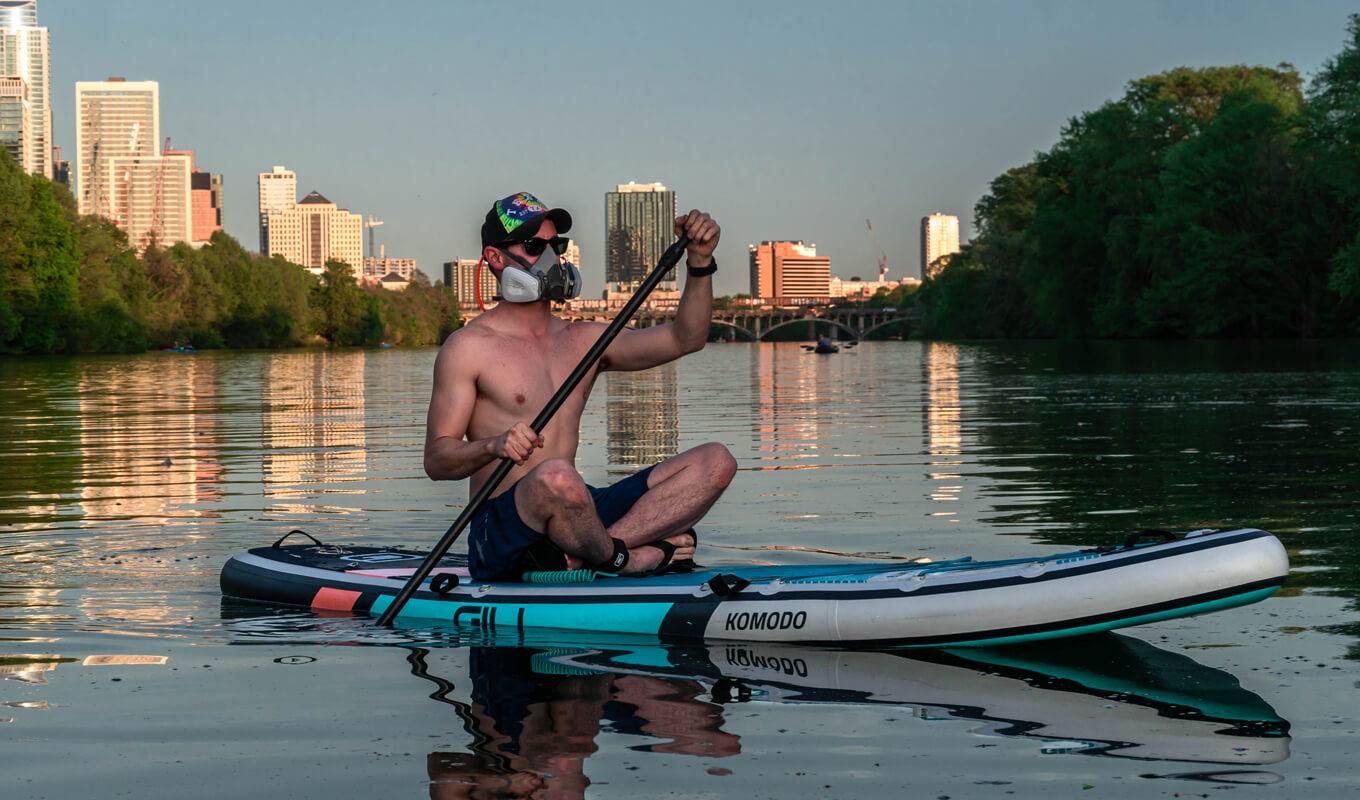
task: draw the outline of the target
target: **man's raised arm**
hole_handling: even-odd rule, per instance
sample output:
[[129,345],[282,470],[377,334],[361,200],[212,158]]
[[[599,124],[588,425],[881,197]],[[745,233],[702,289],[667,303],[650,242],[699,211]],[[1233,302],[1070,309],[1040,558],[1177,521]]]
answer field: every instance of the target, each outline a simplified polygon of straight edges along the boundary
[[703,348],[706,342],[712,317],[713,298],[712,279],[713,254],[721,234],[720,226],[707,214],[694,210],[675,220],[675,234],[689,233],[686,262],[687,274],[674,323],[637,330],[624,329],[605,352],[601,364],[603,369],[626,371],[646,369],[662,364]]

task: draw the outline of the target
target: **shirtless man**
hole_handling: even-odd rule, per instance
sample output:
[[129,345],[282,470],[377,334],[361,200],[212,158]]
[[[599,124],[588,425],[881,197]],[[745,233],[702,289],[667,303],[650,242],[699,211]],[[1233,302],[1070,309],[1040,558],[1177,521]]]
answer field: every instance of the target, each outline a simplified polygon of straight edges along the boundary
[[675,233],[688,232],[687,276],[674,323],[620,333],[538,436],[529,424],[604,331],[604,323],[566,322],[551,312],[549,296],[559,301],[579,294],[579,274],[555,257],[564,249],[572,217],[563,209],[550,209],[525,192],[494,203],[482,227],[483,255],[506,299],[449,336],[436,358],[424,456],[425,471],[434,480],[470,479],[470,495],[476,493],[504,457],[516,465],[469,525],[469,569],[476,580],[518,580],[523,571],[588,567],[637,576],[692,563],[696,543],[692,529],[723,492],[735,474],[736,460],[722,444],[708,442],[601,489],[587,486],[574,467],[582,412],[599,370],[642,371],[703,348],[711,321],[713,256],[721,230],[709,215],[696,210],[675,220]]

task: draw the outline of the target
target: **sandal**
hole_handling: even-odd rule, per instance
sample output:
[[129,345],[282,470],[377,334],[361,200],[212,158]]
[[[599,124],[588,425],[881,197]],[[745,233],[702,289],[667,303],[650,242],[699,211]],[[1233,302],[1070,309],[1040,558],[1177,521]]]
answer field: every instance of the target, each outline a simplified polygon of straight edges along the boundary
[[[642,547],[652,547],[663,551],[663,559],[658,565],[647,573],[648,575],[679,574],[692,572],[696,567],[695,561],[691,558],[687,558],[672,562],[672,558],[678,547],[664,539],[638,546]],[[687,533],[694,537],[697,548],[697,534],[691,528]]]

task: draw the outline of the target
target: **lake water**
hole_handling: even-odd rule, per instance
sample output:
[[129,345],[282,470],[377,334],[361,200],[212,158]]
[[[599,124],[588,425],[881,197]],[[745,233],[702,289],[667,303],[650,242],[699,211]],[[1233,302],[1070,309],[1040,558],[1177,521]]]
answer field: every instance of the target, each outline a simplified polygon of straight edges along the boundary
[[1353,343],[1221,343],[981,344],[869,342],[831,357],[807,353],[797,344],[717,344],[660,370],[601,379],[584,418],[578,466],[590,483],[604,483],[706,440],[726,443],[741,464],[735,483],[701,528],[700,561],[710,564],[842,562],[867,555],[1015,557],[1114,543],[1133,530],[1254,525],[1284,539],[1294,568],[1284,590],[1255,606],[1038,647],[891,654],[732,645],[665,647],[651,641],[579,641],[566,634],[507,643],[453,630],[379,630],[370,621],[223,601],[216,576],[228,557],[299,527],[335,543],[432,545],[466,502],[465,485],[430,483],[420,467],[433,349],[172,354],[0,361],[0,795],[9,798],[416,797],[1012,797],[1335,797],[1359,787],[1360,712],[1360,349]]

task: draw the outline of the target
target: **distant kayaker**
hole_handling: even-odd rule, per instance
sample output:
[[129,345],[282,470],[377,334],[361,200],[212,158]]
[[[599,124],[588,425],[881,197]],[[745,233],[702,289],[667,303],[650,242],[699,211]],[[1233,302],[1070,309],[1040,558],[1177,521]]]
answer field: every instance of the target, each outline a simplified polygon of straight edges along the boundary
[[502,301],[447,338],[436,359],[424,454],[425,471],[434,481],[471,478],[469,492],[474,495],[504,457],[517,465],[469,525],[469,567],[474,579],[488,581],[516,580],[526,571],[595,567],[632,576],[692,565],[696,542],[692,529],[720,496],[735,475],[736,461],[723,444],[705,443],[603,488],[588,487],[574,467],[582,412],[599,370],[635,371],[657,366],[704,347],[712,316],[713,255],[721,228],[708,214],[693,210],[674,221],[675,234],[688,233],[687,276],[674,323],[636,330],[624,329],[538,436],[529,423],[604,331],[605,323],[566,321],[553,314],[550,305],[579,295],[581,278],[574,265],[559,261],[573,220],[567,210],[550,208],[526,192],[496,201],[481,226],[482,255],[498,282]]

